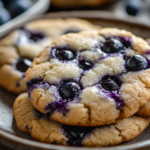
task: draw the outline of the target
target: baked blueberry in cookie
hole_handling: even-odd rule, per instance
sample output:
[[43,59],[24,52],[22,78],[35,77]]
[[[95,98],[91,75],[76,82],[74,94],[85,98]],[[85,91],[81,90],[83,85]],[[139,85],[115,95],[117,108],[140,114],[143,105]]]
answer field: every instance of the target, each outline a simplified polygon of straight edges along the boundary
[[77,83],[73,82],[66,82],[62,84],[59,90],[59,92],[62,98],[65,99],[70,99],[76,96],[78,96],[78,95],[80,88],[80,87]]
[[[26,79],[27,87],[32,104],[37,110],[44,114],[49,114],[49,118],[53,120],[67,125],[90,126],[108,125],[129,117],[133,115],[150,100],[150,93],[149,89],[150,85],[150,70],[147,64],[148,62],[148,52],[150,48],[146,41],[124,30],[108,28],[104,28],[98,31],[84,31],[79,33],[69,34],[60,37],[55,40],[34,59],[32,66],[27,70]],[[49,87],[35,86],[30,91],[29,83],[33,80],[40,77],[43,82],[49,83]]]
[[103,78],[102,79],[100,83],[104,89],[109,91],[114,90],[118,90],[120,87],[122,82],[116,77],[114,76],[106,76]]
[[102,50],[107,53],[117,53],[124,48],[124,47],[123,43],[119,40],[114,38],[110,38],[106,40],[103,46]]
[[[100,28],[99,26],[92,25],[91,23],[85,20],[79,19],[67,18],[69,19],[46,19],[38,20],[31,22],[28,23],[18,29],[13,31],[5,37],[0,41],[0,85],[9,91],[13,92],[18,94],[23,92],[26,91],[25,77],[25,73],[28,68],[30,66],[33,59],[44,47],[48,46],[51,41],[63,34],[71,32],[78,32],[84,30],[96,30]],[[76,54],[72,50],[68,49],[60,50],[58,49],[57,53],[55,55],[59,60],[63,61],[74,60]],[[7,85],[9,84],[10,86]]]
[[93,64],[91,62],[85,61],[81,61],[80,64],[80,68],[84,69],[82,70],[87,70],[92,68]]
[[147,67],[147,61],[143,56],[139,55],[135,55],[133,56],[127,61],[127,65],[129,69],[129,70],[133,71],[137,71],[146,69]]
[[73,60],[75,57],[73,52],[69,50],[59,50],[61,51],[57,51],[56,56],[59,60]]
[[149,125],[149,118],[147,117],[136,116],[136,115],[126,119],[120,121],[114,124],[102,126],[92,127],[86,127],[70,126],[58,123],[53,121],[49,119],[47,115],[44,115],[34,109],[33,105],[31,103],[27,93],[22,93],[24,94],[19,95],[15,101],[14,103],[13,110],[14,117],[16,121],[18,128],[22,131],[26,133],[28,133],[35,139],[45,143],[61,145],[78,146],[92,147],[101,146],[108,146],[115,145],[119,144],[123,142],[127,142],[132,140],[142,133],[145,128]]

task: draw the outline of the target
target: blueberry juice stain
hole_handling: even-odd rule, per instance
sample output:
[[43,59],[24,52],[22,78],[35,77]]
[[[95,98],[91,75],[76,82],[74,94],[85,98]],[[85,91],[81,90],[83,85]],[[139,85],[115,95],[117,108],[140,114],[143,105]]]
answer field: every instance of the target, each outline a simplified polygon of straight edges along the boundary
[[[27,90],[28,93],[30,98],[31,98],[31,93],[33,89],[38,87],[38,86],[42,85],[42,79],[39,77],[32,79],[26,82]],[[49,86],[49,85],[48,84],[48,86]]]

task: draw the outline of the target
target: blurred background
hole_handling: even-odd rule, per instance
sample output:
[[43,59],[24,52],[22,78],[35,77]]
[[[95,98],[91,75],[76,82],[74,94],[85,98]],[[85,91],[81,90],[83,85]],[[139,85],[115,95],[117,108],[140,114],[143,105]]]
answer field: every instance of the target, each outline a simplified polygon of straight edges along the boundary
[[34,5],[38,2],[42,2],[36,8],[36,13],[30,13],[30,16],[29,15],[28,18],[31,16],[34,15],[34,16],[43,13],[47,13],[61,11],[85,10],[91,10],[108,11],[114,13],[116,16],[121,17],[132,17],[136,18],[144,23],[149,24],[150,26],[150,0],[50,0],[4,0],[0,0],[0,24],[1,26],[5,24],[11,20],[15,18],[16,19],[17,18],[24,13],[32,8],[33,10]]
[[117,16],[121,18],[126,17],[126,18],[131,17],[131,18],[133,17],[140,21],[149,25],[150,25],[150,0],[51,0],[51,5],[49,8],[48,12],[63,11],[70,10],[93,10],[108,11],[113,13]]

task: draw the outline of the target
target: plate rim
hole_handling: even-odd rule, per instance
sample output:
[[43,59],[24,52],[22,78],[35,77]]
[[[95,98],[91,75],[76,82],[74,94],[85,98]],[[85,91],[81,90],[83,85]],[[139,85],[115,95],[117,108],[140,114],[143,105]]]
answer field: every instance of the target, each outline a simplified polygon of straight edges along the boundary
[[[14,148],[15,147],[10,144],[4,143],[7,141],[11,142],[16,145],[17,144],[23,146],[46,150],[50,149],[65,150],[107,150],[126,150],[126,149],[130,150],[137,149],[146,148],[150,147],[150,140],[146,140],[141,142],[137,142],[132,144],[123,145],[107,147],[74,147],[58,145],[54,145],[40,142],[38,141],[34,141],[30,140],[8,133],[7,132],[0,129],[0,143],[1,143],[12,148]],[[141,27],[145,27],[149,29],[150,31],[150,25],[142,23],[138,20],[132,17],[126,18],[121,18],[117,16],[113,13],[102,11],[66,11],[62,12],[56,12],[43,15],[31,18],[30,20],[26,22],[26,23],[30,21],[41,19],[52,18],[58,18],[59,15],[59,18],[82,18],[89,18],[100,19],[118,21],[122,21],[128,24],[133,24],[137,25]],[[87,15],[87,13],[89,14],[91,15]],[[21,26],[22,24],[18,25]],[[7,34],[6,32],[5,35]],[[81,14],[82,12],[82,16]],[[95,15],[96,13],[96,17]]]
[[29,140],[21,137],[19,137],[15,135],[10,134],[4,131],[0,130],[0,136],[1,138],[5,138],[6,140],[10,140],[12,142],[16,142],[16,144],[22,144],[24,146],[31,146],[35,148],[42,148],[44,150],[49,150],[53,149],[54,150],[54,149],[61,150],[71,150],[69,149],[74,150],[131,150],[135,149],[146,148],[150,146],[150,140],[142,141],[144,142],[139,142],[132,144],[115,146],[105,147],[80,147],[70,146],[72,147],[68,146],[58,145],[54,145],[46,143],[41,143],[43,142]]

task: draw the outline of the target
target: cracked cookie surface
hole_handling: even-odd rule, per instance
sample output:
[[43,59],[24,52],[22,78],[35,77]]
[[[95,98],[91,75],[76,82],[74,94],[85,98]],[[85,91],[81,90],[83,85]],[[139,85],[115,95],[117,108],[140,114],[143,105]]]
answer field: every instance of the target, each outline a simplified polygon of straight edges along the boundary
[[0,85],[6,89],[17,94],[26,91],[25,80],[25,73],[26,69],[30,66],[33,59],[36,55],[54,39],[58,37],[63,34],[65,34],[71,32],[78,32],[84,30],[96,30],[100,28],[101,27],[93,25],[86,20],[69,18],[67,19],[48,19],[38,20],[28,23],[23,27],[12,32],[5,37],[0,41]]
[[33,106],[39,111],[44,114],[48,114],[52,120],[69,125],[90,126],[96,126],[110,124],[129,117],[136,113],[138,110],[150,100],[150,93],[149,89],[150,85],[149,52],[150,48],[146,41],[126,31],[112,28],[105,28],[98,31],[86,31],[76,34],[68,34],[58,38],[54,41],[35,58],[31,67],[28,69],[26,77],[27,89]]
[[20,130],[26,133],[29,133],[33,138],[42,142],[54,144],[64,145],[77,146],[103,146],[116,145],[121,143],[124,142],[130,141],[138,136],[149,124],[149,118],[145,117],[135,116],[122,120],[114,124],[108,125],[109,126],[91,127],[85,127],[71,126],[63,125],[59,123],[57,123],[49,119],[47,115],[44,115],[34,109],[33,105],[31,103],[27,93],[23,93],[15,100],[13,108],[13,112],[15,120],[17,125]]

